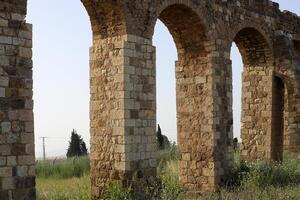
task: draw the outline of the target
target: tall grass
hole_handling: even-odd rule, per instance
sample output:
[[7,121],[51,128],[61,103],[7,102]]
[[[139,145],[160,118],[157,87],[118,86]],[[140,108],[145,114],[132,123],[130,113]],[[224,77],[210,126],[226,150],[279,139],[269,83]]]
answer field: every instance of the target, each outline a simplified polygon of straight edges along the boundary
[[161,199],[170,200],[174,200],[178,198],[179,196],[183,194],[183,189],[180,184],[179,180],[178,169],[178,165],[176,160],[169,160],[171,161],[167,161],[164,166],[159,172],[159,177],[161,180],[162,186],[162,190]]
[[244,185],[248,185],[250,184],[257,187],[262,188],[270,186],[277,187],[283,187],[296,185],[300,184],[300,161],[292,158],[287,155],[285,155],[282,162],[269,162],[261,161],[255,162],[235,161],[234,165],[231,170],[231,172],[224,178],[223,183],[224,183],[223,187],[227,189],[235,189]]
[[36,180],[37,188],[37,199],[42,200],[89,200],[91,199],[90,190],[91,192],[90,185],[90,177],[85,175],[85,176],[79,178],[77,177],[65,179],[43,178],[37,177],[37,182]]
[[90,170],[89,158],[87,157],[74,157],[74,158],[62,160],[50,161],[39,161],[36,166],[36,169],[37,177],[42,178],[46,178],[65,179],[75,177],[81,177],[85,175],[89,174]]
[[[243,200],[284,199],[300,199],[300,161],[287,156],[285,156],[283,162],[274,162],[270,163],[264,162],[248,162],[240,161],[238,152],[235,155],[235,161],[230,173],[222,179],[222,186],[219,192],[207,194],[200,199],[217,200],[221,199],[224,200],[239,199]],[[66,199],[85,200],[90,199],[90,191],[88,178],[89,170],[89,159],[86,157],[74,159],[53,163],[54,162],[41,162],[37,164],[38,192],[39,196],[45,197],[47,196],[52,198],[39,198],[42,199]],[[152,186],[145,189],[149,200],[154,199],[171,200],[196,199],[191,197],[186,194],[179,181],[178,172],[178,162],[179,154],[176,146],[172,146],[170,149],[159,152],[158,161],[159,164],[157,169],[158,175],[158,181]],[[107,188],[106,199],[112,200],[125,199],[135,199],[130,188],[124,188],[120,185],[114,183]],[[67,191],[71,190],[67,182],[69,179],[70,185],[74,184],[78,179],[78,189],[68,193]],[[46,192],[52,190],[44,188],[55,188],[61,182],[62,187],[53,191],[53,195]],[[76,179],[71,177],[82,177]],[[66,187],[66,190],[61,188]]]

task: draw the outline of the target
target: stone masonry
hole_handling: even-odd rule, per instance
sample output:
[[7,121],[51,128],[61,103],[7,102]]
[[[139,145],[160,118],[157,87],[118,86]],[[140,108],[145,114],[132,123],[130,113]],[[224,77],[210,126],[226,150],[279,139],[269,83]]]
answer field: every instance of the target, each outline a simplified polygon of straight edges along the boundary
[[26,7],[27,1],[23,0],[1,0],[0,3],[0,199],[3,200],[11,199],[18,200],[24,199],[28,200],[35,199],[35,162],[33,116],[32,83],[32,25],[25,23]]
[[[279,5],[268,0],[104,0],[81,0],[89,15],[93,34],[93,45],[90,49],[90,89],[91,175],[92,195],[94,199],[102,199],[107,186],[113,181],[132,186],[139,193],[143,186],[156,177],[156,57],[155,47],[151,44],[155,25],[158,19],[166,25],[172,35],[177,48],[178,58],[175,64],[178,138],[180,152],[179,173],[181,183],[189,192],[200,193],[218,190],[219,183],[229,170],[233,162],[232,99],[232,68],[230,53],[233,42],[237,44],[243,59],[242,107],[241,132],[242,139],[241,152],[242,160],[281,160],[284,152],[300,158],[300,17],[290,12],[279,10]],[[35,199],[34,149],[32,87],[32,68],[31,55],[32,41],[31,26],[25,23],[26,0],[0,0],[0,126],[0,199]]]
[[[280,11],[278,4],[266,0],[222,1],[176,0],[136,1],[101,1],[82,0],[91,19],[94,41],[91,54],[91,77],[97,76],[99,80],[96,91],[95,82],[91,81],[92,147],[92,166],[93,170],[92,181],[92,193],[95,198],[101,197],[107,185],[113,180],[119,180],[126,184],[148,179],[155,175],[155,128],[156,124],[155,95],[155,48],[151,45],[155,23],[159,19],[166,25],[173,37],[177,48],[178,60],[175,65],[177,98],[178,139],[181,156],[179,163],[180,181],[187,190],[198,193],[217,190],[223,175],[227,173],[232,163],[233,156],[232,143],[232,69],[230,55],[232,43],[236,43],[242,55],[244,66],[243,76],[242,115],[242,144],[241,155],[244,160],[281,160],[284,151],[298,157],[300,141],[299,126],[300,119],[299,80],[300,19],[293,13]],[[111,97],[109,102],[98,99],[100,104],[94,106],[94,95],[98,97],[105,95]],[[111,142],[100,142],[102,137],[113,138]],[[101,49],[101,55],[95,55],[95,49]],[[116,106],[108,107],[114,98]],[[110,152],[103,150],[110,146]],[[102,121],[95,124],[94,120]]]

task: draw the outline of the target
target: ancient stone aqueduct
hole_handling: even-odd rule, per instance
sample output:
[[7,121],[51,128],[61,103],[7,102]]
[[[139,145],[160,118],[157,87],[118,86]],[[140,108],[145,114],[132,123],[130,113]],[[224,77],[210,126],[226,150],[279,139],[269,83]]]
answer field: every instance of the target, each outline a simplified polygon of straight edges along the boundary
[[[243,159],[250,160],[262,159],[267,160],[280,160],[284,151],[300,158],[300,18],[290,12],[281,12],[277,3],[265,0],[82,0],[90,18],[93,34],[93,45],[90,49],[90,95],[91,173],[92,194],[95,199],[100,199],[105,188],[112,180],[119,180],[125,184],[139,185],[156,176],[156,89],[155,66],[155,47],[151,44],[155,23],[159,19],[166,25],[173,37],[177,47],[178,59],[175,65],[177,98],[178,139],[181,156],[179,163],[180,181],[187,190],[198,193],[217,190],[221,179],[229,170],[233,159],[232,134],[232,69],[230,55],[232,43],[236,43],[241,53],[244,62],[242,105],[242,145],[241,154]],[[0,199],[35,199],[35,155],[34,148],[32,58],[32,26],[25,22],[27,0],[0,0],[0,7],[0,169]]]

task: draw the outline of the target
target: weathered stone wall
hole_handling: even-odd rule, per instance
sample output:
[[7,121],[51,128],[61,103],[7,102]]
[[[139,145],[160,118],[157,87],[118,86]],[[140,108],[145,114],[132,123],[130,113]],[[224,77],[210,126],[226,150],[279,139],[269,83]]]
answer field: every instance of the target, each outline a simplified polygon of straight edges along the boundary
[[155,130],[156,126],[155,82],[155,48],[151,46],[151,41],[131,35],[125,35],[104,39],[100,39],[96,41],[91,49],[90,72],[90,78],[91,104],[90,108],[91,130],[91,166],[92,170],[91,175],[93,197],[102,197],[104,190],[112,180],[119,180],[125,185],[134,184],[139,187],[141,177],[144,178],[156,177],[156,157],[155,153],[156,143],[156,139]]
[[[156,177],[156,134],[156,110],[155,49],[152,45],[152,38],[156,22],[159,18],[168,28],[176,44],[178,55],[176,66],[176,88],[178,128],[178,141],[181,154],[179,162],[179,172],[180,180],[184,187],[192,192],[198,193],[217,190],[222,177],[228,172],[233,160],[232,139],[232,69],[230,55],[232,43],[236,43],[242,55],[244,64],[242,106],[242,158],[247,160],[266,159],[281,159],[281,155],[273,152],[286,151],[300,158],[300,51],[300,18],[289,12],[280,12],[278,4],[265,0],[205,0],[115,0],[82,0],[90,17],[93,33],[93,45],[90,50],[90,82],[91,170],[92,196],[96,199],[102,198],[106,188],[114,179],[125,185],[132,185],[139,194],[142,186]],[[0,127],[0,199],[35,199],[34,155],[32,97],[31,26],[25,23],[26,0],[1,0],[0,5]]]
[[13,199],[35,199],[35,168],[33,116],[32,83],[32,26],[25,22],[26,4],[26,0],[12,1],[1,1],[0,2],[0,200]]
[[[244,68],[243,66],[242,81],[242,102],[241,125],[241,133],[242,145],[241,156],[248,159],[271,158],[270,150],[270,146],[272,127],[272,94],[273,70],[273,65],[272,52],[266,41],[260,32],[259,32],[253,28],[243,28],[236,36],[234,40],[240,50],[243,60]],[[255,53],[252,53],[254,49]]]
[[[278,4],[267,0],[253,1],[248,0],[238,1],[157,0],[153,1],[147,0],[142,2],[137,0],[126,1],[104,2],[82,0],[91,18],[95,46],[99,38],[105,39],[119,37],[125,38],[123,53],[117,55],[125,60],[121,65],[124,70],[130,70],[130,75],[123,72],[124,86],[124,115],[125,122],[121,126],[120,136],[125,138],[124,143],[125,167],[121,169],[128,175],[119,179],[124,180],[134,180],[136,175],[143,180],[155,175],[155,115],[155,52],[152,48],[151,42],[156,22],[159,19],[166,25],[172,35],[176,45],[179,59],[176,63],[176,77],[178,133],[178,140],[181,156],[179,163],[180,182],[190,191],[195,192],[211,191],[216,190],[223,176],[231,166],[233,157],[232,142],[233,135],[232,128],[232,69],[230,57],[230,52],[233,41],[237,44],[243,58],[244,68],[243,76],[242,115],[242,145],[241,154],[243,159],[251,160],[262,159],[281,159],[283,150],[298,156],[300,141],[298,132],[299,116],[298,106],[299,98],[299,62],[297,54],[299,48],[293,40],[299,39],[300,27],[300,19],[290,12],[280,12]],[[150,154],[144,158],[145,147],[147,138],[147,144],[151,146]],[[143,43],[149,44],[149,50],[143,49]],[[97,135],[105,135],[105,132],[98,130]],[[113,74],[115,81],[121,74]],[[105,107],[106,112],[110,112],[110,107]],[[114,46],[114,41],[111,41],[110,47]],[[99,61],[98,70],[102,67]],[[151,173],[144,172],[148,168]],[[113,51],[106,49],[113,55]],[[102,152],[97,147],[96,151]],[[107,179],[108,184],[112,179]]]

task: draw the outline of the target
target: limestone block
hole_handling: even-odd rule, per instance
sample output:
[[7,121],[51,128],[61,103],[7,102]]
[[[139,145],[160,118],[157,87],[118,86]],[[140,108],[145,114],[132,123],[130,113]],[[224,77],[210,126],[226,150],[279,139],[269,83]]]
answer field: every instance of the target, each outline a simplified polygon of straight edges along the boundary
[[6,92],[5,88],[0,87],[0,97],[5,97],[6,96]]
[[28,59],[32,58],[32,49],[30,48],[26,48],[20,47],[19,50],[19,56],[25,58],[30,58]]
[[3,178],[1,179],[2,185],[2,189],[5,190],[15,189],[16,187],[16,179],[12,177],[5,177],[7,178]]
[[6,164],[6,157],[4,156],[0,156],[0,166],[5,166]]
[[26,155],[20,156],[22,155],[18,156],[17,157],[18,165],[31,165],[35,164],[35,157],[31,155]]
[[0,177],[8,177],[12,176],[12,167],[0,167]]
[[12,37],[4,36],[0,36],[0,44],[12,44]]
[[28,170],[28,175],[31,176],[35,176],[36,174],[35,170],[36,172],[35,167],[36,166],[30,166]]
[[2,122],[1,125],[1,132],[2,134],[7,133],[9,133],[11,130],[11,123],[9,122]]
[[12,154],[11,153],[11,149],[9,145],[7,145],[3,144],[5,145],[0,145],[0,155],[4,156]]
[[18,166],[17,169],[17,176],[21,177],[25,177],[28,176],[28,166]]
[[0,86],[3,87],[8,87],[9,82],[9,78],[4,76],[0,76]]
[[21,143],[26,144],[30,144],[34,142],[34,134],[32,133],[22,133],[20,134],[21,138]]
[[7,27],[8,25],[8,20],[4,19],[0,19],[0,27]]
[[16,166],[17,165],[16,156],[7,156],[7,166]]
[[12,13],[11,16],[11,18],[12,20],[23,21],[25,20],[25,15],[20,14],[16,13]]

